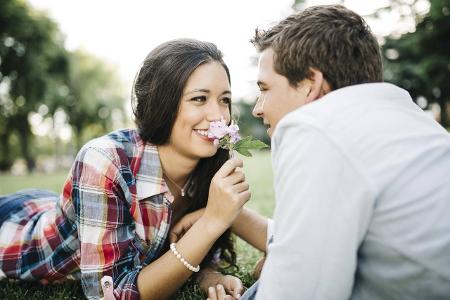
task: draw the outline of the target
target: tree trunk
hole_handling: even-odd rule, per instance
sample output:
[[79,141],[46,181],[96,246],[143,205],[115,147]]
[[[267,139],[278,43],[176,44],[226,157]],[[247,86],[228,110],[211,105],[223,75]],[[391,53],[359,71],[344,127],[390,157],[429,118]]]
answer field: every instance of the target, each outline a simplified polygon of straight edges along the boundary
[[80,128],[76,127],[75,130],[76,149],[76,153],[78,153],[82,146],[82,128]]
[[1,150],[0,167],[0,171],[9,171],[13,163],[10,154],[9,134],[8,131],[7,131],[0,136]]
[[35,168],[35,160],[34,156],[30,153],[30,146],[32,145],[31,138],[32,138],[30,124],[29,126],[28,120],[26,116],[21,116],[23,117],[19,118],[20,125],[17,127],[18,133],[22,155],[26,162],[28,172],[32,172]]
[[446,97],[442,97],[439,99],[440,113],[440,122],[443,127],[447,129],[450,127],[447,104]]

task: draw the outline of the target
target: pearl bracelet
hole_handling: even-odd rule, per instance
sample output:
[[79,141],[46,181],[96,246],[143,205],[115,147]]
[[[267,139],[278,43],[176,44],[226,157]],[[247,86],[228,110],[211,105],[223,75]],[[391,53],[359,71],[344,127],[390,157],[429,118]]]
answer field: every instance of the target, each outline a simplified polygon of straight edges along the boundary
[[171,243],[170,245],[170,249],[176,257],[178,259],[183,263],[186,268],[193,272],[199,272],[200,268],[200,266],[194,267],[182,257],[182,255],[177,251],[176,246],[175,248],[176,243]]

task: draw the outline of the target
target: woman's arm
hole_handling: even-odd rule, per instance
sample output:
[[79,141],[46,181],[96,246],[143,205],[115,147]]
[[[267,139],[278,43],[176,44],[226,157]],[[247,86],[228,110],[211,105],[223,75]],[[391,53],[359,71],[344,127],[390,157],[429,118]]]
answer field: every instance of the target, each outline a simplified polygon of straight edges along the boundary
[[[203,214],[182,237],[178,241],[176,245],[177,250],[191,265],[196,266],[203,260],[218,237],[230,226],[241,210],[244,203],[249,199],[250,195],[247,184],[243,181],[244,175],[240,172],[234,172],[235,168],[242,166],[242,160],[236,158],[227,161],[217,173],[212,180],[209,194],[208,203]],[[179,260],[170,250],[161,257],[140,271],[137,279],[139,292],[141,299],[163,299],[168,297],[174,293],[192,274]]]
[[[232,224],[231,228],[234,233],[254,247],[261,251],[266,252],[267,235],[268,225],[268,219],[256,212],[248,208],[244,207]],[[180,220],[171,230],[170,235],[171,242],[175,242],[181,238],[202,216],[204,213],[204,209],[200,209],[184,216]]]
[[[239,214],[233,223],[231,228],[234,233],[254,247],[261,251],[266,252],[267,235],[268,225],[268,219],[256,212],[248,208],[244,207]],[[171,242],[175,242],[181,238],[202,216],[204,213],[204,209],[200,209],[187,215],[186,215],[173,227],[170,233],[170,238]]]
[[[180,288],[188,278],[192,275],[192,271],[186,268],[178,258],[169,250],[164,255],[141,270],[138,276],[138,288],[141,299],[163,299],[167,298]],[[194,267],[200,264],[216,240],[227,228],[222,229],[206,218],[201,218],[196,222],[176,244],[177,251]]]

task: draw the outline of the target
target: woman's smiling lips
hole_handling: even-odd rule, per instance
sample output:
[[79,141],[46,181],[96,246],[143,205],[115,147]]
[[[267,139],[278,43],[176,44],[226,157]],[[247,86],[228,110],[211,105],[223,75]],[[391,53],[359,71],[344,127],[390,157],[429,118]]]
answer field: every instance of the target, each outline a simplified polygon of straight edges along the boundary
[[212,138],[209,138],[208,135],[208,130],[200,129],[194,129],[193,131],[199,136],[203,139],[207,141],[211,142],[215,139]]

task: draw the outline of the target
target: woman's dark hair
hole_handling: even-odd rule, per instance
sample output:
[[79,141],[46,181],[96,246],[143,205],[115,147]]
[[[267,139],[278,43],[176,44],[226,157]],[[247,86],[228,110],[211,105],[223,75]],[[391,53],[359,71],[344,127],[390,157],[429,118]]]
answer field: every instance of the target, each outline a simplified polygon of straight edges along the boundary
[[[201,65],[211,62],[217,62],[223,65],[230,83],[230,76],[228,68],[224,62],[222,53],[215,44],[191,39],[177,39],[161,44],[150,52],[145,59],[135,80],[132,93],[132,107],[139,133],[144,142],[148,142],[157,145],[163,145],[168,142],[175,122],[184,88],[191,74]],[[210,181],[214,175],[229,157],[228,151],[219,148],[217,153],[211,157],[201,159],[191,175],[187,192],[190,201],[189,212],[205,207],[208,199]],[[231,266],[236,266],[236,256],[230,230],[227,230],[215,243],[201,265],[208,265],[218,249],[221,254],[221,258]],[[231,115],[231,103],[229,109]]]

